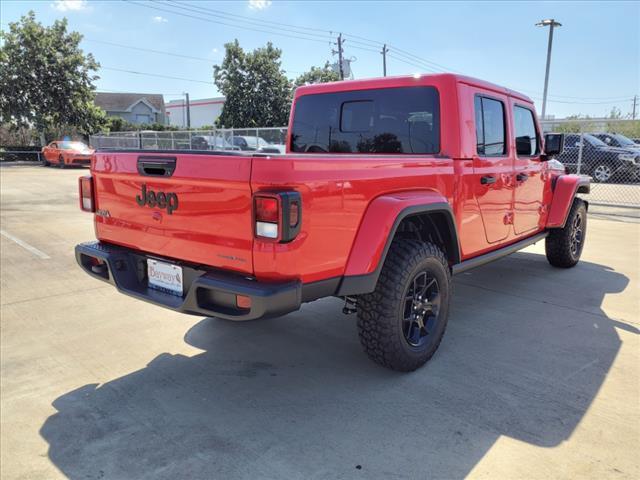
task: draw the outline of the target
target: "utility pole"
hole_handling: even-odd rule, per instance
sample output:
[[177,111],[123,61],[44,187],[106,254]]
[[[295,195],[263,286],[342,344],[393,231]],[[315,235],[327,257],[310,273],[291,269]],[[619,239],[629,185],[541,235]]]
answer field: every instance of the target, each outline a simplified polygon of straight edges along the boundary
[[342,38],[342,34],[340,33],[337,40],[337,44],[338,50],[332,52],[338,54],[338,61],[340,80],[344,80],[343,57],[343,44],[344,42]]
[[383,76],[386,77],[387,75],[386,55],[386,54],[389,50],[386,44],[384,44],[382,49],[381,53],[383,57]]
[[633,100],[632,119],[635,120],[636,116],[636,108],[638,101],[638,96],[636,95],[635,94]]
[[535,25],[541,27],[548,26],[550,27],[549,34],[546,67],[544,89],[543,93],[542,116],[543,121],[546,117],[546,108],[549,76],[551,55],[552,50],[553,34],[554,28],[562,26],[562,24],[558,22],[553,19],[544,19]]
[[189,130],[191,126],[190,115],[190,106],[189,93],[185,92],[184,95],[185,95],[186,103],[185,105],[186,109],[186,125]]

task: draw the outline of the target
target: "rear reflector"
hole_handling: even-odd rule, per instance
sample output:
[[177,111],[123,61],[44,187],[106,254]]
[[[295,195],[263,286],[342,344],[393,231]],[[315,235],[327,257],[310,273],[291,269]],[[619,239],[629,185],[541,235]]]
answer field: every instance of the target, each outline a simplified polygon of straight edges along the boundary
[[91,176],[84,176],[79,178],[79,186],[80,206],[81,210],[88,212],[95,212],[95,206],[93,190],[93,181]]
[[299,217],[299,200],[295,200],[290,203],[289,214],[289,226],[291,227],[295,227],[298,225]]
[[247,296],[240,295],[236,295],[236,304],[238,308],[249,309],[250,309],[252,305],[251,298]]

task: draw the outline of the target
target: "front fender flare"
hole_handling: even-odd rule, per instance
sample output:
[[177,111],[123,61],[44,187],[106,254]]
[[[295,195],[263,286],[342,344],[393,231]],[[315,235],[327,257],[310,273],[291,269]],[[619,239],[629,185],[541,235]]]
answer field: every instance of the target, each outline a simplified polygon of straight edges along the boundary
[[363,217],[349,256],[343,279],[336,295],[342,296],[369,293],[374,290],[388,251],[397,229],[401,222],[409,216],[424,213],[440,213],[444,214],[451,232],[451,236],[455,243],[454,254],[450,261],[454,264],[460,262],[460,253],[456,227],[453,213],[450,205],[446,198],[437,192],[431,191],[411,191],[385,195],[375,198],[369,205]]
[[553,195],[546,224],[546,228],[563,228],[574,200],[576,193],[589,193],[591,178],[587,176],[570,174],[568,175],[561,175],[555,179]]

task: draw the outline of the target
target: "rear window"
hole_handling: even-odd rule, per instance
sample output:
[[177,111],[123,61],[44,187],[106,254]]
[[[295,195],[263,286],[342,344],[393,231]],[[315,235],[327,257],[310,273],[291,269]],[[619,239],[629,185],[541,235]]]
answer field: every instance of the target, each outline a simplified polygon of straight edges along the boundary
[[440,149],[440,125],[439,98],[437,90],[433,87],[404,87],[308,95],[300,97],[296,103],[291,139],[291,151],[299,153],[328,153],[436,154]]

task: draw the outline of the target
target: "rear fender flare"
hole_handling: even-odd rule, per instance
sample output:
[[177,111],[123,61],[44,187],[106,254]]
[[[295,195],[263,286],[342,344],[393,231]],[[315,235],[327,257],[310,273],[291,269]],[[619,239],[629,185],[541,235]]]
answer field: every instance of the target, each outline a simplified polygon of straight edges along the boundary
[[546,224],[546,228],[564,228],[571,206],[577,193],[589,193],[591,178],[587,176],[568,174],[570,175],[561,175],[555,179],[553,186],[553,195]]
[[451,265],[460,263],[460,251],[456,226],[452,209],[446,198],[437,192],[431,191],[413,191],[386,195],[375,198],[369,205],[365,212],[351,250],[345,270],[344,276],[337,293],[340,296],[369,293],[374,290],[388,251],[398,228],[402,221],[411,216],[430,213],[443,215],[449,230],[450,243],[449,250],[454,253],[449,258]]

